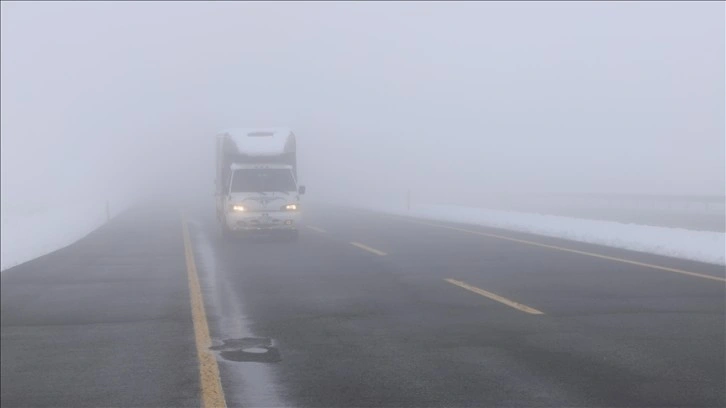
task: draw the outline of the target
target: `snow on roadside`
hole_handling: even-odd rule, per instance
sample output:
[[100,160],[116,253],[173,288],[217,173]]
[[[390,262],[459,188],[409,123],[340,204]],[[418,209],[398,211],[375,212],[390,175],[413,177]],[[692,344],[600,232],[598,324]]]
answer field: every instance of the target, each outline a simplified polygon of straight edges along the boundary
[[595,244],[721,265],[725,265],[726,234],[720,232],[698,231],[676,228],[660,227],[557,216],[446,205],[419,205],[414,206],[410,211],[401,208],[377,206],[371,209],[389,213],[433,220],[488,226]]
[[[17,204],[19,203],[2,202],[0,233],[0,271],[7,269],[65,247],[77,241],[104,224],[107,220],[105,201],[97,199],[74,199],[72,203],[68,201],[59,200],[59,204],[43,207]],[[128,206],[127,203],[116,202],[115,206],[110,208],[112,217]]]

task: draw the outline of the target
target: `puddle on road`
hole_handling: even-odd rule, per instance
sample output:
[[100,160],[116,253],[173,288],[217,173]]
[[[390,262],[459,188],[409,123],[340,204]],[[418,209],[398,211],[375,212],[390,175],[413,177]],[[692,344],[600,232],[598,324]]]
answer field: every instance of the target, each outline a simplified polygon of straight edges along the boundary
[[243,338],[239,339],[231,339],[223,340],[223,345],[214,346],[210,347],[210,350],[219,352],[220,356],[226,360],[238,362],[259,362],[272,363],[281,361],[281,357],[278,349],[274,347],[270,338]]

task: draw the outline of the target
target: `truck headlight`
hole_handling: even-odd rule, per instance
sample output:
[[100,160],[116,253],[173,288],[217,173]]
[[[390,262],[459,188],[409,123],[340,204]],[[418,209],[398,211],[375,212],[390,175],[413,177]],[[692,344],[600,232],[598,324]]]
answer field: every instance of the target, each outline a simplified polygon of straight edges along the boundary
[[288,204],[282,208],[285,210],[290,211],[294,211],[298,209],[298,208],[297,204]]
[[236,204],[232,206],[232,210],[238,212],[242,212],[246,210],[244,206],[237,204]]

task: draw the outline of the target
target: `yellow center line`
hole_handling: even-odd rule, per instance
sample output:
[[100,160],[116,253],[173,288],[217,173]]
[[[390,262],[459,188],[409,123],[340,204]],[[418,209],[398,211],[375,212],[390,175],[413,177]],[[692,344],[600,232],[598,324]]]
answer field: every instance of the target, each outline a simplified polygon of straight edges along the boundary
[[545,248],[578,254],[603,259],[634,265],[665,271],[691,276],[704,279],[726,282],[726,278],[694,272],[636,261],[584,251],[520,239],[489,233],[450,226],[410,219],[406,217],[394,216],[394,217],[414,223],[463,232],[493,238],[515,242]]
[[321,228],[313,226],[307,225],[306,226],[306,227],[312,230],[322,233],[326,233],[327,231]]
[[357,247],[362,249],[380,256],[385,256],[388,255],[384,252],[370,247],[360,243],[356,242],[350,242],[350,244]]
[[483,296],[501,303],[526,313],[537,315],[543,315],[544,313],[538,310],[495,294],[458,280],[450,279],[445,279],[447,282]]
[[210,335],[194,256],[186,218],[182,215],[183,237],[188,276],[192,315],[199,366],[202,408],[225,408],[226,404],[224,393],[221,384],[219,370],[216,358],[208,348],[212,345]]

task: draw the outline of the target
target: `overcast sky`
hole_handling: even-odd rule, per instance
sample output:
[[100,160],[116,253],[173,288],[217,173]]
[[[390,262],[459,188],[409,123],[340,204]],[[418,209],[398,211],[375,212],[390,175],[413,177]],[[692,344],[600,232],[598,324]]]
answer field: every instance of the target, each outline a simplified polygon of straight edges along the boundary
[[410,187],[421,196],[478,191],[525,191],[724,194],[724,80],[724,2],[567,2],[555,3],[533,2],[360,2],[352,3],[156,2],[2,2],[2,199],[13,199],[28,191],[89,191],[163,189],[165,185],[206,191],[213,186],[213,143],[215,130],[235,126],[291,126],[299,138],[301,177],[310,194],[328,197],[363,193],[395,194]]

